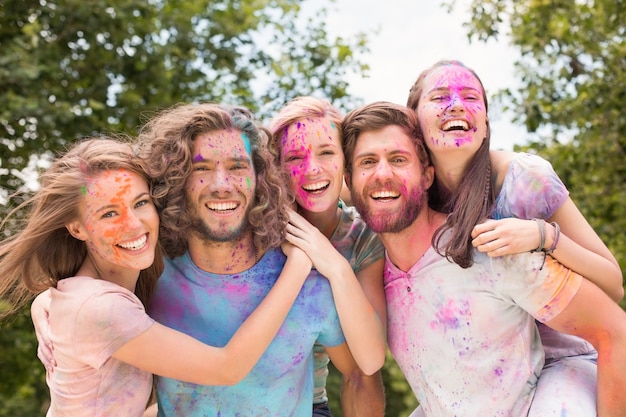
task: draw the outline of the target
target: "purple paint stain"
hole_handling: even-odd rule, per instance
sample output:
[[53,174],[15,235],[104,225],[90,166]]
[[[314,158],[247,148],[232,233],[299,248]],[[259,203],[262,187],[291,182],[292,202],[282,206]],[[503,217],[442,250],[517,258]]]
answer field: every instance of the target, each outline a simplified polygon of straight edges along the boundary
[[203,159],[203,158],[202,154],[196,154],[198,155],[194,156],[193,160],[197,162],[202,161]]
[[498,376],[502,376],[503,374],[503,370],[501,368],[497,368],[494,370],[494,374]]

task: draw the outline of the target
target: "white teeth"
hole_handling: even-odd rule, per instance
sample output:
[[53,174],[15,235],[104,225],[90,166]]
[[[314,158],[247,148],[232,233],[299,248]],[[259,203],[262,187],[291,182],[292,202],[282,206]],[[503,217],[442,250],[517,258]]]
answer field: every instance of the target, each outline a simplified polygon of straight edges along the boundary
[[372,193],[372,198],[395,198],[399,196],[399,193],[391,191],[380,191]]
[[120,243],[117,245],[125,249],[133,250],[137,250],[142,248],[146,245],[147,241],[147,236],[145,233],[142,237],[130,242]]
[[211,210],[218,211],[224,211],[233,210],[237,208],[237,204],[233,202],[222,202],[218,203],[209,203],[207,207]]
[[459,127],[466,131],[469,130],[469,125],[466,121],[462,120],[453,120],[447,122],[443,124],[442,129],[442,130],[447,131],[453,128],[458,127]]
[[321,181],[319,182],[302,186],[302,188],[308,191],[316,191],[324,188],[328,186],[330,182],[328,181]]

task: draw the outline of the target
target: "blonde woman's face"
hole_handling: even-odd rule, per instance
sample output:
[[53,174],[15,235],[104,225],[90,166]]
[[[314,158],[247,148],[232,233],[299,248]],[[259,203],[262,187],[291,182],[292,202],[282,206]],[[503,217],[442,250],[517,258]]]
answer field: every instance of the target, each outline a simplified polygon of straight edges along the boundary
[[343,177],[344,159],[337,127],[331,122],[325,118],[316,117],[303,119],[292,124],[286,129],[281,138],[281,165],[288,174],[290,179],[289,185],[301,209],[312,212],[321,212],[331,209],[336,209],[343,183]]
[[88,184],[81,190],[83,197],[81,204],[81,219],[76,225],[77,237],[84,240],[90,253],[100,268],[106,267],[110,270],[121,269],[143,270],[153,264],[158,234],[159,218],[149,193],[148,183],[136,173],[125,170],[109,170],[91,178]]

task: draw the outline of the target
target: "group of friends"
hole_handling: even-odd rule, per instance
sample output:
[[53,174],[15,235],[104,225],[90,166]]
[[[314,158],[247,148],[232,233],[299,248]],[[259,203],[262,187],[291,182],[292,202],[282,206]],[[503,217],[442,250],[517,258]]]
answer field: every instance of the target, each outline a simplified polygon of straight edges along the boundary
[[[52,399],[47,416],[331,416],[327,395],[340,395],[344,417],[383,417],[386,402],[380,370],[388,347],[421,404],[411,416],[626,417],[626,314],[617,303],[623,296],[622,274],[617,261],[574,204],[549,162],[535,155],[491,150],[486,92],[478,76],[459,61],[439,61],[418,76],[405,105],[376,101],[342,115],[328,100],[301,96],[286,104],[266,127],[244,108],[211,103],[177,105],[155,114],[132,140],[110,137],[81,140],[60,156],[40,178],[41,190],[4,220],[5,225],[23,209],[30,209],[20,229],[0,243],[0,293],[17,307],[37,295],[30,308]],[[325,391],[330,360],[343,377],[340,394]]]

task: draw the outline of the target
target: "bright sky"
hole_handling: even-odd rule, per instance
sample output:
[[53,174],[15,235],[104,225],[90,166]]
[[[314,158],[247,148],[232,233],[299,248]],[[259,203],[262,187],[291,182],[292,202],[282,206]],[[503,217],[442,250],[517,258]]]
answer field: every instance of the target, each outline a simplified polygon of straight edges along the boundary
[[[513,76],[513,63],[519,53],[508,44],[508,38],[503,37],[497,42],[484,43],[476,41],[469,43],[463,23],[469,19],[469,0],[457,0],[457,5],[450,15],[438,0],[337,0],[329,8],[328,32],[348,37],[359,32],[370,33],[370,53],[363,58],[370,66],[369,78],[349,77],[350,93],[364,98],[365,103],[382,100],[405,104],[410,88],[420,72],[441,59],[457,59],[474,69],[483,81],[489,98],[500,89],[515,86],[516,82]],[[512,125],[506,114],[498,114],[490,99],[491,148],[512,150],[514,144],[525,144],[527,133],[523,126]]]

